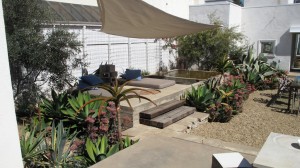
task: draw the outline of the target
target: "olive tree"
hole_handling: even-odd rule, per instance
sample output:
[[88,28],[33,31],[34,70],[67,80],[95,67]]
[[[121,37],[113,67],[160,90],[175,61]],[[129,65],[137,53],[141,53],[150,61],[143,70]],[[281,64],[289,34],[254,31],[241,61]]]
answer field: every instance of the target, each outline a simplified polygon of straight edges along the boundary
[[[243,52],[247,49],[247,45],[245,43],[245,37],[243,34],[236,31],[237,27],[228,27],[222,26],[222,22],[212,14],[213,15],[209,15],[211,23],[217,26],[217,28],[212,29],[200,32],[195,34],[178,37],[174,39],[170,39],[164,40],[167,42],[167,46],[170,46],[172,48],[176,48],[178,52],[177,64],[179,68],[183,68],[187,69],[196,64],[199,70],[213,70],[217,68],[225,60],[229,57],[233,59],[238,59],[238,57],[242,56]],[[174,47],[174,41],[175,40],[177,45]]]
[[67,31],[68,30],[58,29],[47,32],[43,29],[43,26],[50,24],[52,19],[54,18],[50,11],[47,7],[43,5],[41,0],[2,0],[3,6],[8,49],[9,61],[11,73],[11,78],[13,87],[15,103],[18,111],[26,111],[30,107],[34,107],[41,93],[41,85],[46,83],[53,87],[60,89],[64,87],[72,78],[72,76],[68,70],[69,68],[78,66],[80,61],[79,61],[74,57],[80,53],[80,42],[76,40],[76,35]]

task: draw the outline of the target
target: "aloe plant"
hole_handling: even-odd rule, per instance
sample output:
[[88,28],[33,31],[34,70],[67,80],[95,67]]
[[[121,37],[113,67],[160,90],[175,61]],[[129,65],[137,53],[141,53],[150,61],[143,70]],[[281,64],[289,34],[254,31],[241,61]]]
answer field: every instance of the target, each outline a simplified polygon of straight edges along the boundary
[[103,107],[104,107],[104,103],[109,102],[113,102],[116,110],[117,119],[118,127],[118,136],[120,147],[120,149],[123,149],[123,144],[121,132],[122,131],[121,124],[121,118],[120,111],[121,113],[120,106],[120,102],[123,101],[127,102],[131,109],[133,107],[132,106],[129,100],[133,98],[138,98],[139,100],[143,99],[148,101],[156,105],[152,100],[144,96],[142,96],[136,91],[142,91],[147,92],[151,94],[154,94],[150,91],[145,89],[139,88],[131,88],[125,89],[125,87],[128,83],[130,81],[128,81],[121,85],[118,84],[118,80],[114,80],[116,81],[114,85],[114,86],[107,85],[103,85],[97,86],[109,92],[112,96],[110,97],[103,97],[100,95],[97,97],[83,104],[77,111],[78,112],[80,111],[90,104],[92,104],[96,102],[101,101],[101,105],[98,111],[99,116],[101,112]]

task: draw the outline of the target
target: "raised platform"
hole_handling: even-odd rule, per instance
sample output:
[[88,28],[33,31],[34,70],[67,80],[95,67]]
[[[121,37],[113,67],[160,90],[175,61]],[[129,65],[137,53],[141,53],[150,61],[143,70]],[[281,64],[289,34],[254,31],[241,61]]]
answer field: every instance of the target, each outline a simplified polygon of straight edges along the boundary
[[[176,84],[172,86],[163,89],[159,89],[160,92],[156,94],[152,94],[142,95],[150,99],[158,105],[169,102],[173,100],[180,100],[180,99],[184,93],[186,93],[187,90],[191,90],[192,86],[197,86],[203,83],[201,82],[197,82],[199,83],[195,83],[192,85],[188,85]],[[139,122],[139,113],[142,111],[148,110],[149,109],[155,107],[155,105],[148,101],[142,99],[141,101],[138,99],[131,99],[130,102],[132,106],[132,110],[129,106],[125,101],[121,102],[121,105],[122,117],[130,118],[132,122],[128,125],[124,127],[129,128],[136,124],[140,123]],[[131,88],[131,86],[126,86],[126,88]]]
[[[123,122],[123,128],[125,129],[130,128],[135,124],[139,123],[139,112],[147,110],[156,106],[152,103],[146,100],[134,98],[135,99],[130,99],[130,104],[131,102],[132,110],[130,107],[127,103],[126,101],[121,102],[121,116],[123,119],[122,124]],[[169,102],[173,100],[180,100],[181,96],[188,90],[191,90],[192,86],[197,86],[203,83],[204,82],[199,82],[191,85],[177,84],[161,89],[157,89],[160,91],[155,94],[141,94],[141,95],[150,99],[158,105]],[[102,89],[99,89],[95,90],[89,90],[88,92],[92,95],[101,95],[107,97],[108,97],[112,95],[108,92]],[[125,90],[127,88],[138,88],[140,87],[129,86],[125,86]],[[145,89],[150,89],[148,88],[142,88]]]

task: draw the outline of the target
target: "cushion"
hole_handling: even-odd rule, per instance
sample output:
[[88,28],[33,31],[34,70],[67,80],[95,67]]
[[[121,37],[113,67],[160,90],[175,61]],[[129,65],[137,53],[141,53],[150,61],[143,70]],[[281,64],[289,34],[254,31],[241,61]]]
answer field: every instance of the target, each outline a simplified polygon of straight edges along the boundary
[[139,81],[135,80],[129,82],[128,85],[132,86],[143,87],[147,88],[160,89],[168,87],[176,84],[177,83],[173,80],[160,79],[150,78],[143,78],[143,79]]
[[88,87],[90,87],[90,85],[81,80],[79,80],[78,89],[84,89]]
[[123,79],[126,79],[126,73],[122,74],[119,76]]
[[127,80],[131,80],[135,79],[139,77],[141,77],[141,70],[136,69],[138,70],[136,70],[126,69],[125,74],[126,74],[126,78]]
[[95,75],[85,75],[87,76],[82,76],[81,79],[82,81],[90,85],[91,86],[97,85],[103,83],[103,80],[97,76]]

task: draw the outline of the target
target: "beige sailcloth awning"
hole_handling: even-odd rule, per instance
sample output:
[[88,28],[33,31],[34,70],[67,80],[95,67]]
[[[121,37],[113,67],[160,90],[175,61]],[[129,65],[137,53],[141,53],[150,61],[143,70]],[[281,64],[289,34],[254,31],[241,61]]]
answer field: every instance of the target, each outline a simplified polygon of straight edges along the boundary
[[106,33],[116,35],[128,37],[139,38],[164,38],[180,36],[199,32],[205,30],[214,28],[217,26],[198,23],[183,19],[166,13],[152,6],[141,0],[98,0],[98,5],[100,9],[102,25],[102,31]]

